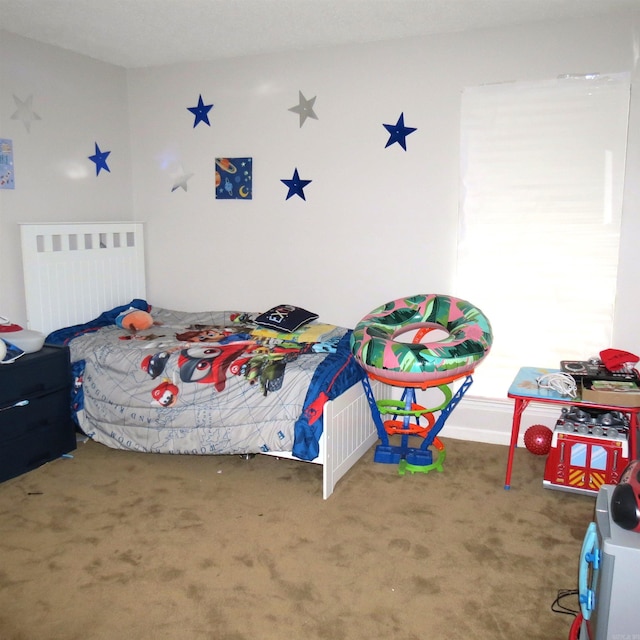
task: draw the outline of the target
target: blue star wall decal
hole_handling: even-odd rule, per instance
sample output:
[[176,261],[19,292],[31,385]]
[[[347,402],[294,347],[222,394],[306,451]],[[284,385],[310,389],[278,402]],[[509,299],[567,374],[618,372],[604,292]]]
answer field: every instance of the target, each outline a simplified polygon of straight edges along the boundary
[[102,169],[103,169],[110,173],[110,170],[106,161],[107,157],[110,155],[111,151],[101,151],[96,141],[95,146],[95,154],[88,157],[91,161],[95,163],[96,167],[96,175],[97,177]]
[[213,104],[205,105],[200,94],[197,106],[186,108],[195,115],[193,127],[194,129],[200,122],[204,122],[208,126],[210,126],[208,115],[209,112],[214,105]]
[[297,195],[306,201],[303,189],[313,181],[311,180],[304,180],[300,179],[299,174],[297,168],[295,168],[292,179],[288,180],[287,179],[283,179],[280,181],[287,186],[289,190],[286,199],[287,200],[293,196],[293,195]]
[[398,143],[406,152],[406,137],[417,130],[416,128],[406,127],[404,123],[404,114],[402,113],[395,125],[387,124],[383,124],[383,125],[390,135],[385,147],[386,148],[394,143]]

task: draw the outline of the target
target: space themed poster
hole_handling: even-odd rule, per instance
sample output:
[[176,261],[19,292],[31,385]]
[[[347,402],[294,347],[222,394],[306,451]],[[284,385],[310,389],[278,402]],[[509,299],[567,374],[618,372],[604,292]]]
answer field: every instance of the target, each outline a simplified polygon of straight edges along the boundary
[[252,158],[248,157],[230,158],[220,157],[215,159],[215,195],[216,199],[231,199],[250,200],[252,197]]

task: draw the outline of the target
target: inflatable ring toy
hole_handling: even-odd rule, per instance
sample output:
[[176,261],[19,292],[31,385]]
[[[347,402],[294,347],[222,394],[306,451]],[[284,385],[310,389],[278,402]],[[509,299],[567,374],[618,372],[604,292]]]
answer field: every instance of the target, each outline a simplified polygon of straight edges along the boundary
[[[404,382],[412,384],[441,379],[453,379],[472,372],[488,353],[492,343],[492,332],[489,320],[477,307],[462,299],[438,294],[423,294],[395,300],[379,306],[364,317],[356,326],[351,336],[351,351],[362,367],[369,373],[400,383]],[[402,342],[397,339],[409,331],[440,329],[447,334],[440,339],[422,342]]]

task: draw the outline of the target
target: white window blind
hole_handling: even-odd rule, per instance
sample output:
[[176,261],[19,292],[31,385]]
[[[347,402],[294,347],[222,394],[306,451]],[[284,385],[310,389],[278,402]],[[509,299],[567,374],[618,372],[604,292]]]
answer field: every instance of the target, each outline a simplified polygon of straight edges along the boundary
[[566,77],[549,81],[508,83],[464,89],[461,106],[461,189],[456,294],[481,308],[491,321],[495,339],[491,353],[479,367],[470,394],[489,397],[503,397],[520,366],[560,367],[560,360],[587,359],[610,345],[616,286],[630,91],[628,73],[603,76]]

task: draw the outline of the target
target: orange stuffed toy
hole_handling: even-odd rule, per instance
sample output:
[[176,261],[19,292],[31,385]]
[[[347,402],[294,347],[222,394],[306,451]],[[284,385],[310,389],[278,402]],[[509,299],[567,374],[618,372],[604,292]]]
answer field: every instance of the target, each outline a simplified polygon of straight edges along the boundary
[[154,324],[151,314],[145,311],[132,307],[119,314],[116,319],[116,325],[135,333],[135,332],[145,330],[151,328]]

